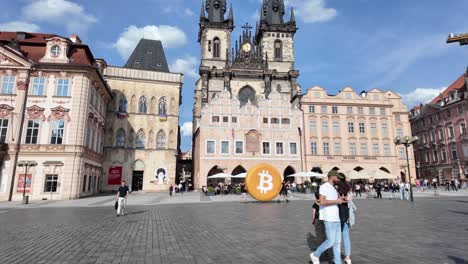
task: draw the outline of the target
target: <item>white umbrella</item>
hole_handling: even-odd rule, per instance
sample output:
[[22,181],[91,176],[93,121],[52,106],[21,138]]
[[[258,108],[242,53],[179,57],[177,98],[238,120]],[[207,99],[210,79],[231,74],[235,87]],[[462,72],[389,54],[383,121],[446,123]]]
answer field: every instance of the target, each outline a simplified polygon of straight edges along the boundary
[[299,173],[295,173],[288,176],[289,177],[308,178],[311,177],[321,178],[326,176],[323,174],[318,173],[314,172],[297,172]]
[[247,173],[242,173],[235,175],[230,178],[246,178]]
[[393,175],[384,171],[380,170],[376,170],[378,171],[370,171],[364,174],[368,176],[368,178],[379,179],[393,179],[398,178]]
[[350,171],[343,172],[347,180],[354,180],[363,179],[367,179],[370,177],[363,172],[359,172],[354,170],[352,170]]
[[209,179],[217,179],[230,178],[234,177],[232,175],[223,173],[220,173],[207,177]]

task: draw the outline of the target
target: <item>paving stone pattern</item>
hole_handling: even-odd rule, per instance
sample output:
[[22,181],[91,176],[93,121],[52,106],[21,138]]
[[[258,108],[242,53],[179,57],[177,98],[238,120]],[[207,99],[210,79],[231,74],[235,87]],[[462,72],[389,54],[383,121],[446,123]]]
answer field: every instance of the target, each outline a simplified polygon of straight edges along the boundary
[[[103,207],[87,208],[58,208],[10,209],[0,215],[0,263],[36,263],[40,264],[77,263],[89,264],[146,263],[254,263],[311,263],[308,254],[319,245],[310,222],[311,201],[294,201],[289,203],[250,203],[246,204],[232,203],[193,204],[187,205],[165,205],[128,208],[128,216],[116,217],[112,208]],[[420,199],[413,205],[408,202],[370,199],[356,201],[358,207],[357,224],[351,231],[353,263],[405,263],[468,264],[468,197],[460,198]]]

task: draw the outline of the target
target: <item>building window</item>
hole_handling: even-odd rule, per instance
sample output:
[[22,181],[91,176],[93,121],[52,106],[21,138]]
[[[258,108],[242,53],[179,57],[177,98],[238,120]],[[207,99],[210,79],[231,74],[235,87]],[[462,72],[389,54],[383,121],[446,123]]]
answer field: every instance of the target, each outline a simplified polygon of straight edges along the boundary
[[284,154],[283,143],[284,142],[276,142],[276,154],[278,155],[282,155]]
[[16,77],[14,76],[4,76],[2,82],[2,86],[1,93],[4,94],[13,94],[13,92],[15,85],[16,81]]
[[317,143],[315,142],[311,142],[311,154],[313,155],[317,155]]
[[271,124],[279,124],[279,118],[271,118]]
[[7,134],[8,124],[9,120],[7,119],[0,119],[0,143],[4,143],[6,142],[6,138]]
[[236,141],[235,144],[235,153],[238,154],[243,154],[244,150],[243,152],[243,141]]
[[372,136],[376,136],[377,134],[377,125],[376,123],[372,123],[370,124],[371,128],[371,134]]
[[333,124],[333,133],[335,134],[339,134],[340,132],[340,125],[338,124],[341,124],[337,121],[334,121]]
[[433,142],[435,141],[435,133],[432,129],[432,131],[430,131],[430,141]]
[[83,183],[82,187],[82,191],[83,193],[86,192],[87,180],[87,175],[84,175]]
[[406,159],[405,155],[405,151],[404,148],[399,148],[399,158],[400,160],[404,160]]
[[370,109],[369,107],[369,114],[371,115],[375,115],[375,108],[371,107]]
[[291,142],[290,141],[289,146],[290,155],[297,155],[297,143],[295,142]]
[[46,175],[45,179],[45,183],[44,192],[57,192],[58,175]]
[[361,134],[364,134],[365,132],[365,123],[359,123],[359,130]]
[[223,116],[223,121],[224,123],[228,123],[229,121],[229,117],[225,116]]
[[128,105],[126,97],[123,95],[122,95],[119,101],[119,105],[118,112],[122,113],[126,113],[127,111],[127,105]]
[[460,123],[460,133],[462,134],[466,134],[466,124],[464,123]]
[[400,122],[401,120],[400,115],[395,115],[395,120],[396,122]]
[[58,79],[57,84],[57,96],[68,96],[69,92],[69,83],[70,83],[69,79]]
[[323,151],[324,155],[329,155],[330,153],[329,148],[329,144],[330,143],[326,142],[324,143],[323,144]]
[[263,118],[263,122],[264,124],[268,124],[268,118]]
[[221,49],[220,44],[220,40],[217,38],[215,38],[213,42],[214,43],[213,46],[213,57],[218,58],[220,58],[220,53]]
[[455,147],[452,147],[451,151],[452,157],[451,155],[452,159],[452,160],[456,160],[457,158],[457,151]]
[[363,143],[361,143],[361,155],[363,156],[367,156],[368,154],[367,148],[367,144]]
[[158,106],[158,111],[159,115],[166,116],[167,114],[167,106],[166,99],[167,98],[164,97],[160,98]]
[[214,154],[215,152],[215,141],[207,141],[206,152],[208,154]]
[[458,105],[457,110],[458,108],[458,114],[463,114],[463,105],[459,104],[461,105]]
[[373,155],[375,156],[379,156],[380,154],[379,148],[379,144],[375,143],[373,145]]
[[309,106],[309,113],[315,113],[315,106]]
[[147,102],[146,97],[142,96],[141,98],[140,96],[139,103],[139,113],[147,113]]
[[383,123],[382,126],[382,132],[383,136],[387,137],[388,135],[388,125],[387,123]]
[[282,118],[281,121],[282,124],[290,124],[290,119],[288,118]]
[[237,123],[237,117],[233,117],[231,118],[232,122],[233,123]]
[[403,137],[403,129],[401,128],[397,128],[397,136],[402,137]]
[[136,139],[136,148],[139,149],[144,149],[145,147],[146,140],[145,139],[145,133],[141,130],[139,131],[138,131]]
[[275,59],[281,59],[282,57],[282,42],[280,40],[276,40],[274,44],[274,53]]
[[348,122],[348,132],[350,133],[354,133],[354,123],[352,122]]
[[229,154],[229,141],[221,141],[221,154]]
[[326,114],[327,112],[327,106],[321,106],[321,112],[322,114]]
[[441,121],[441,114],[439,113],[437,113],[436,117],[437,121]]
[[454,136],[454,131],[453,126],[449,126],[448,128],[448,132],[449,138],[453,138]]
[[157,133],[156,144],[156,149],[165,149],[166,147],[166,133],[162,130],[161,130]]
[[63,143],[63,139],[64,125],[65,124],[64,120],[54,120],[52,124],[51,145],[52,144],[61,144]]
[[334,143],[334,154],[337,155],[341,155],[341,143]]
[[450,109],[446,111],[446,115],[448,119],[449,118],[451,117],[451,113]]
[[[428,163],[430,162],[430,156],[429,152],[425,152],[424,155],[425,153],[425,162]],[[403,157],[402,159],[404,159]]]
[[422,140],[425,145],[427,142],[427,135],[425,134],[423,134]]
[[218,123],[219,121],[219,116],[212,116],[212,122],[214,123]]
[[380,107],[380,111],[381,115],[386,115],[386,109],[382,107],[381,109]]
[[433,154],[434,162],[438,162],[438,153],[435,149],[433,152]]
[[309,121],[309,126],[311,133],[312,134],[316,134],[317,127],[316,126],[316,121]]
[[59,46],[55,45],[51,48],[51,54],[53,57],[57,57],[59,56],[61,52],[61,48]]
[[41,96],[45,95],[45,78],[39,77],[37,77],[33,79],[33,86],[32,95]]
[[439,140],[443,140],[444,136],[444,133],[442,129],[441,128],[438,132],[439,136]]
[[384,144],[384,156],[390,156],[390,145],[388,144]]
[[116,140],[116,146],[119,147],[125,147],[125,131],[123,129],[119,129],[117,133]]
[[338,114],[338,107],[336,106],[332,106],[332,113],[334,114]]
[[353,114],[353,107],[349,106],[348,108],[347,106],[347,114]]
[[442,150],[441,148],[441,153],[442,161],[446,161],[447,159],[446,151],[444,147]]
[[356,146],[356,144],[354,143],[350,143],[350,155],[354,156],[357,155]]
[[29,120],[27,126],[25,143],[28,144],[37,144],[37,142],[39,131],[39,121],[37,120]]
[[364,108],[362,107],[358,107],[358,114],[363,115],[364,113]]
[[327,135],[329,131],[328,128],[328,123],[329,122],[325,121],[323,122],[322,123],[322,133],[323,135]]
[[270,154],[270,142],[263,142],[262,144],[263,150],[263,154]]

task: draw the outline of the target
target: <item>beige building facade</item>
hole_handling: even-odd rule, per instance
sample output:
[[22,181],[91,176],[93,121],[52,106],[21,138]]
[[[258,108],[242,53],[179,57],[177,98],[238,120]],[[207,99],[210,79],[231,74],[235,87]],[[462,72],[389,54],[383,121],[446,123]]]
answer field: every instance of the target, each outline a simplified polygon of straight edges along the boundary
[[[94,58],[88,46],[82,43],[78,37],[73,35],[69,38],[48,34],[33,34],[21,32],[0,32],[0,139],[1,143],[0,200],[21,200],[24,194],[34,200],[45,199],[74,199],[98,193],[103,161],[103,145],[105,114],[112,95],[101,74],[100,62]],[[24,164],[35,165],[26,169]]]
[[124,67],[105,67],[104,75],[114,95],[114,101],[110,104],[106,122],[106,134],[104,152],[104,175],[101,191],[111,191],[116,189],[122,180],[126,180],[132,191],[165,191],[169,189],[169,185],[175,183],[176,175],[176,167],[179,145],[179,107],[181,103],[181,92],[183,81],[183,75],[169,72],[161,42],[142,39]]
[[[304,142],[305,170],[326,173],[334,168],[346,174],[353,174],[357,171],[361,174],[369,175],[369,179],[380,170],[391,174],[395,179],[408,180],[408,169],[405,150],[404,146],[395,146],[394,139],[398,136],[411,136],[411,129],[409,121],[408,109],[402,102],[400,96],[390,90],[386,92],[376,89],[358,94],[351,87],[346,87],[336,95],[328,95],[324,88],[316,86],[308,89],[301,99],[301,109],[304,114]],[[409,155],[411,175],[412,180],[416,179],[416,172],[412,146],[408,149]]]

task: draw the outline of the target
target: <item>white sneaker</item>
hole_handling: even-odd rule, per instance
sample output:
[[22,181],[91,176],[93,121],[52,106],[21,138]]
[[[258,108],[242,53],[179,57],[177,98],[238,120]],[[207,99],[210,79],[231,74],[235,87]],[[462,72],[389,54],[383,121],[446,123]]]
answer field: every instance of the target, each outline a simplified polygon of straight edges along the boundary
[[320,261],[318,256],[317,258],[314,254],[314,253],[313,251],[310,255],[310,258],[313,264],[320,264]]

